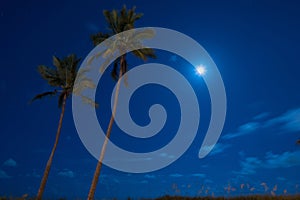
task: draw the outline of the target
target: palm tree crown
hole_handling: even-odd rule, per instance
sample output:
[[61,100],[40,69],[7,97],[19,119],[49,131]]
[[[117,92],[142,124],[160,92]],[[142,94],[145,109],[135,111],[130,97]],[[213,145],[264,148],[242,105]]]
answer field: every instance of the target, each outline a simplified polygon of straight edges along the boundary
[[[32,100],[33,101],[37,99],[40,99],[46,96],[59,94],[60,92],[58,104],[60,108],[62,106],[62,102],[64,95],[69,96],[72,92],[72,91],[77,73],[77,69],[79,61],[81,60],[76,57],[76,55],[72,54],[63,59],[62,60],[55,56],[53,56],[53,65],[56,67],[54,68],[43,65],[38,66],[38,71],[42,77],[44,79],[47,81],[49,85],[55,87],[54,91],[50,91],[39,94],[35,96]],[[57,90],[59,87],[60,91]]]
[[[67,99],[72,93],[81,96],[84,101],[92,104],[97,107],[97,104],[92,101],[87,97],[80,94],[86,88],[96,88],[92,81],[84,77],[85,71],[79,70],[78,72],[78,65],[81,59],[77,58],[75,54],[72,54],[60,60],[57,56],[53,56],[53,62],[54,68],[43,65],[38,66],[38,71],[44,80],[45,79],[49,85],[55,88],[53,91],[48,91],[37,95],[31,100],[33,101],[42,98],[46,96],[50,96],[59,95],[58,102],[58,106],[61,108],[64,96],[65,94]],[[77,76],[77,81],[75,86],[75,80]]]
[[[140,19],[143,15],[142,13],[136,13],[135,10],[135,6],[131,9],[127,10],[125,4],[121,10],[121,11],[114,10],[110,11],[106,10],[103,11],[103,15],[105,16],[106,21],[108,25],[109,33],[104,33],[100,32],[91,36],[94,45],[96,46],[110,37],[116,34],[135,28],[135,22]],[[120,65],[120,72],[124,75],[127,71],[127,63],[125,59],[121,63],[121,58],[119,58],[114,61],[113,68],[111,73],[112,77],[116,80],[118,80],[119,75],[118,74],[118,65]],[[136,50],[132,51],[132,55],[133,54],[137,57],[145,61],[149,58],[156,58],[156,56],[154,50],[150,48],[143,48]]]

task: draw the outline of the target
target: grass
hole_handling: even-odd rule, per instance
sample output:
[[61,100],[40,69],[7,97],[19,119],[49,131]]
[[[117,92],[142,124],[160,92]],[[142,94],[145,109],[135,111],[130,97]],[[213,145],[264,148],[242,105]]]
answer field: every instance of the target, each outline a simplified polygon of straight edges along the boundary
[[[300,200],[300,195],[286,195],[282,196],[258,195],[241,196],[233,197],[195,197],[175,196],[169,196],[168,195],[154,199],[142,198],[138,200]],[[23,195],[22,197],[0,197],[0,200],[34,200],[34,198]],[[65,198],[59,198],[56,200],[68,200]],[[131,198],[126,199],[129,200],[131,200]]]
[[300,195],[290,195],[278,196],[260,195],[250,195],[248,196],[227,197],[193,197],[175,196],[166,196],[154,199],[157,200],[300,200]]

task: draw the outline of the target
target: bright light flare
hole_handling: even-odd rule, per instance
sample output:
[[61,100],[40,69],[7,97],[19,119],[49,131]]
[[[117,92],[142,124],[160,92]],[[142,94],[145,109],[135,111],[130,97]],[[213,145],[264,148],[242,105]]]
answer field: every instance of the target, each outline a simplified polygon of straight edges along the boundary
[[202,76],[206,74],[206,69],[204,65],[200,65],[196,67],[196,71],[198,75]]

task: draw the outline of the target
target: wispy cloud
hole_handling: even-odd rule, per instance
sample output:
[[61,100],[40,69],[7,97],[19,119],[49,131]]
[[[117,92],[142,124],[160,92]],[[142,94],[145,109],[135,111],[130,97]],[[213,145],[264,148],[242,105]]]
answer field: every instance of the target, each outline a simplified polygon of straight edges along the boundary
[[289,167],[296,166],[300,165],[300,151],[290,152],[289,153],[288,151],[281,154],[273,154],[272,152],[268,152],[266,155],[265,167],[268,168],[285,168]]
[[14,167],[18,166],[17,165],[17,162],[13,159],[11,158],[7,160],[3,163],[3,166]]
[[60,176],[71,178],[74,178],[75,176],[74,172],[70,170],[65,169],[65,170],[62,171],[57,174]]
[[293,132],[300,131],[300,108],[296,108],[288,111],[279,116],[269,120],[265,122],[264,128],[265,127],[276,126],[280,126],[280,129],[287,131]]
[[230,139],[238,137],[249,134],[255,131],[259,128],[260,124],[261,123],[255,122],[251,122],[244,124],[240,126],[236,132],[230,133],[227,134],[222,137],[224,139]]
[[4,179],[11,178],[11,176],[10,176],[4,171],[0,169],[0,179]]
[[236,173],[241,174],[245,174],[243,175],[250,174],[254,174],[256,173],[256,169],[262,167],[263,165],[262,161],[256,157],[248,157],[243,161],[241,163],[241,167],[242,169],[238,172]]
[[151,175],[148,174],[144,175],[144,178],[151,179],[153,179],[157,177],[155,175]]
[[241,161],[241,170],[234,173],[243,174],[255,174],[257,170],[258,169],[263,168],[270,169],[283,168],[287,168],[295,166],[300,166],[300,151],[296,151],[292,152],[287,151],[280,154],[274,154],[271,152],[266,153],[265,157],[262,159],[260,159],[256,157],[248,157]]
[[178,178],[184,176],[181,174],[176,173],[174,174],[170,174],[169,176],[174,178]]
[[192,176],[196,177],[205,178],[207,176],[204,174],[199,173],[195,173],[190,176]]
[[269,119],[265,119],[271,115],[267,112],[264,112],[258,115],[253,117],[252,121],[251,121],[240,126],[239,126],[235,132],[228,133],[223,136],[222,139],[231,139],[250,134],[257,132],[257,130],[270,128],[274,127],[277,128],[282,131],[289,132],[295,132],[300,131],[300,108],[296,108],[288,111],[278,116]]
[[214,147],[211,153],[210,154],[210,155],[214,155],[219,154],[223,152],[231,146],[230,144],[217,143]]
[[220,143],[218,143],[213,146],[204,146],[203,149],[204,151],[208,151],[212,150],[211,151],[208,155],[210,156],[222,153],[223,152],[232,145],[228,144]]
[[270,113],[268,112],[263,112],[253,117],[253,120],[257,120],[255,121],[260,120],[266,119],[269,115],[270,117]]

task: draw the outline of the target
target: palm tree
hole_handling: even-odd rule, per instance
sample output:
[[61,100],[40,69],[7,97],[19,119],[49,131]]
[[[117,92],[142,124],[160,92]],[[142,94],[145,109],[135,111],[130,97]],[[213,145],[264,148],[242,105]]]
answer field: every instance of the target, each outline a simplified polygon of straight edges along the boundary
[[[72,92],[81,96],[83,100],[90,103],[91,102],[88,98],[81,95],[81,91],[85,88],[96,88],[90,80],[83,78],[84,71],[78,71],[78,65],[80,61],[73,53],[62,60],[54,56],[53,57],[53,64],[55,68],[48,67],[43,65],[38,66],[38,71],[42,77],[42,78],[46,80],[50,86],[54,87],[54,91],[49,91],[36,95],[31,101],[31,102],[44,97],[49,96],[58,96],[58,105],[61,110],[55,141],[44,172],[37,195],[36,199],[41,200],[46,184],[52,163],[54,155],[59,139],[61,131],[62,123],[65,111],[65,107],[67,98],[71,96]],[[79,84],[74,85],[75,83],[76,75],[78,82]],[[94,106],[98,106],[95,103]]]
[[[106,10],[103,11],[104,16],[108,25],[109,33],[101,33],[101,32],[91,36],[91,38],[95,46],[99,44],[111,36],[134,28],[135,22],[142,17],[142,13],[135,13],[135,6],[131,9],[127,10],[125,5],[119,12],[115,10],[110,11]],[[111,72],[113,79],[117,81],[116,91],[115,95],[113,108],[112,113],[106,133],[106,137],[102,147],[101,151],[94,174],[93,178],[88,195],[88,200],[93,200],[99,178],[107,144],[109,139],[114,121],[118,99],[119,90],[120,86],[120,81],[122,77],[127,71],[128,65],[127,66],[126,54],[123,54],[122,56],[116,59],[113,63],[113,68]],[[156,58],[155,54],[153,49],[147,48],[142,48],[137,50],[131,51],[135,56],[145,61],[149,58]],[[107,52],[112,50],[111,49],[107,49]],[[106,54],[103,51],[102,54]],[[126,82],[126,76],[124,80]],[[122,49],[119,51],[123,51]]]

